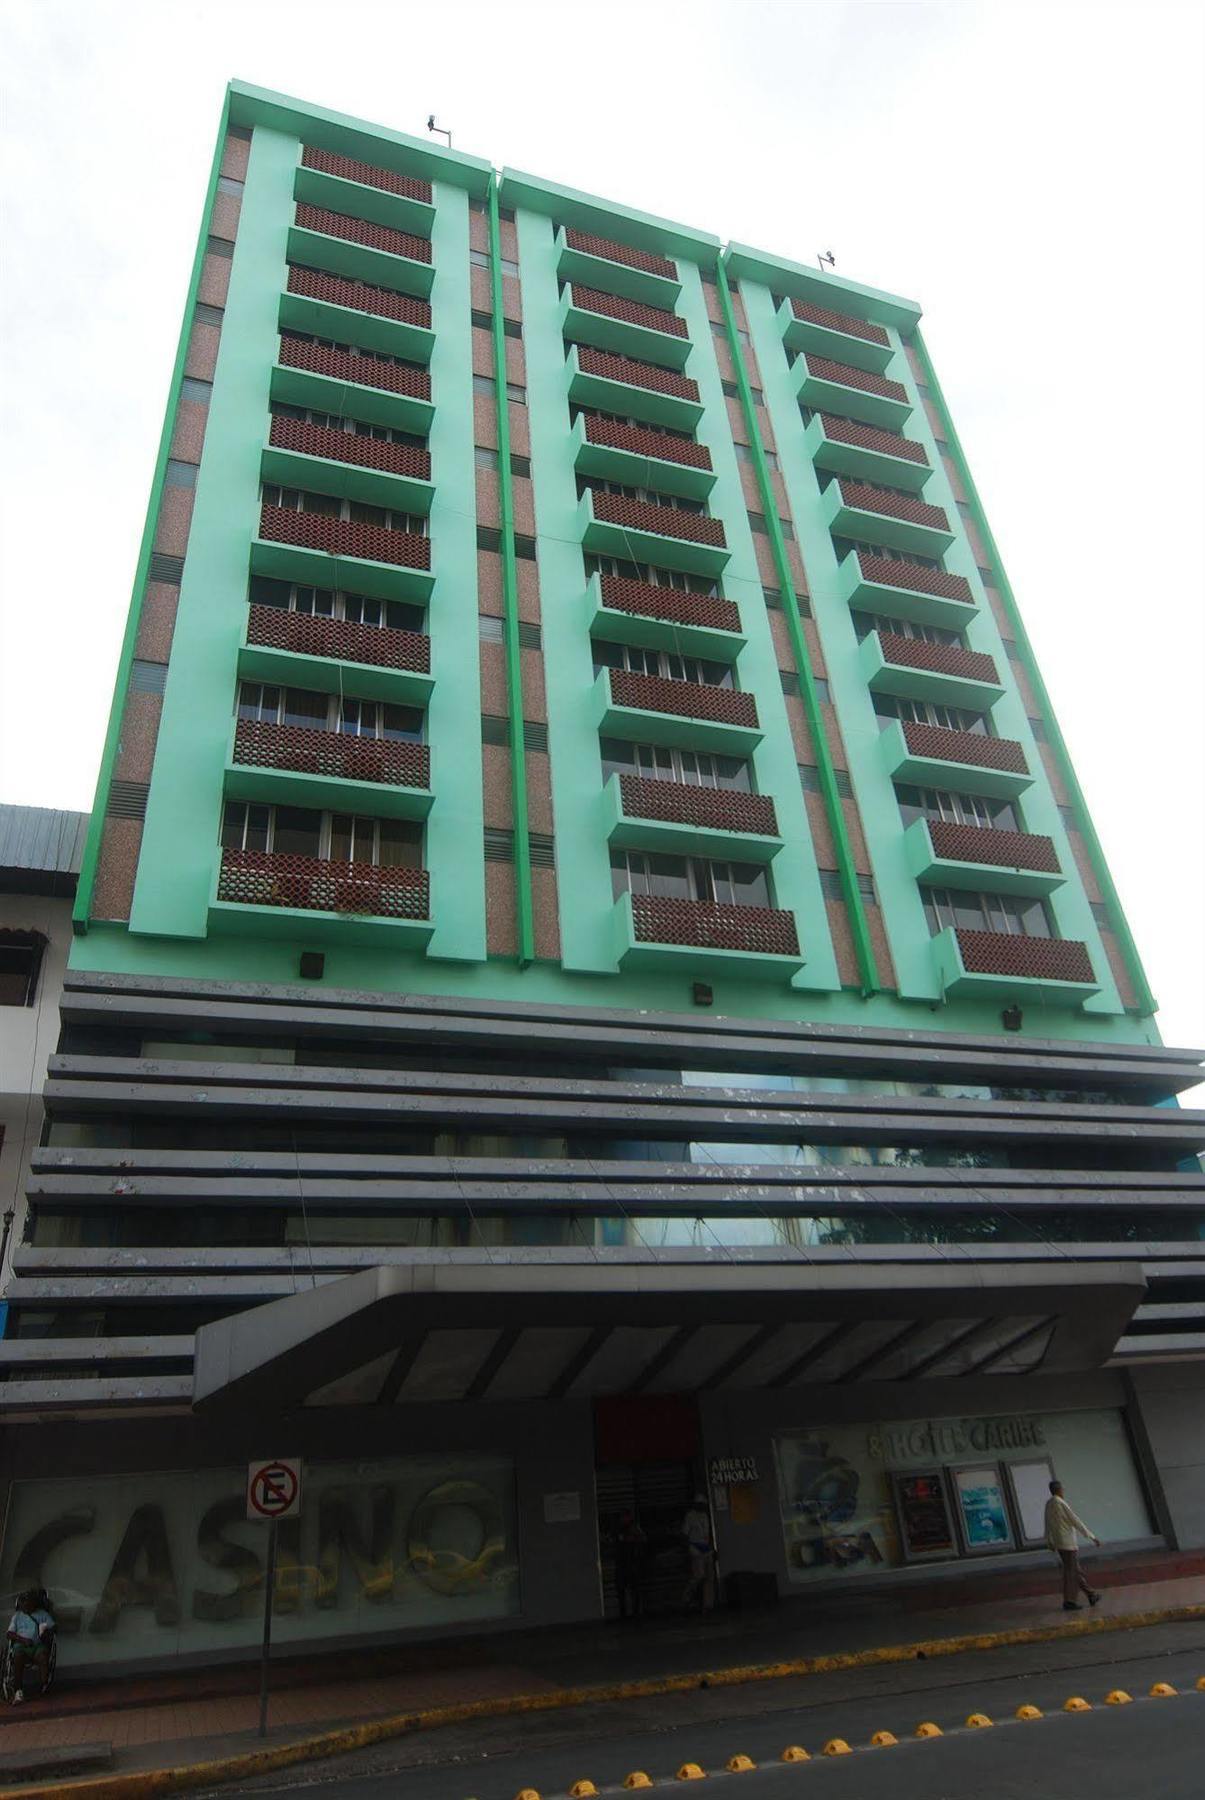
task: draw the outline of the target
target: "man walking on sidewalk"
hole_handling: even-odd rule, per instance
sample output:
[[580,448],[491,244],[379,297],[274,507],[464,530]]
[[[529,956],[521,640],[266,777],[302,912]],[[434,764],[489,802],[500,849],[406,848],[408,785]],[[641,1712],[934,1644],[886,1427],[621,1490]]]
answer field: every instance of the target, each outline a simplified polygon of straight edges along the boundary
[[1101,1542],[1077,1516],[1064,1497],[1063,1483],[1053,1479],[1050,1483],[1051,1497],[1045,1506],[1045,1532],[1047,1545],[1058,1555],[1063,1567],[1063,1610],[1081,1610],[1076,1595],[1081,1591],[1086,1595],[1090,1606],[1096,1606],[1102,1595],[1090,1587],[1079,1565],[1077,1534],[1092,1541],[1098,1548]]

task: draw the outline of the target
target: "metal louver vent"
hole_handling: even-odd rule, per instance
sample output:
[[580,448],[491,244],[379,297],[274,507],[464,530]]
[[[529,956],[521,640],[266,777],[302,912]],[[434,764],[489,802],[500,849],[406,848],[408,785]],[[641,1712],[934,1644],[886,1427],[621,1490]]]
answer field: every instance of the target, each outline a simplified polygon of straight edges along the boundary
[[169,585],[180,586],[184,564],[183,557],[153,552],[150,558],[148,575],[150,581]]
[[524,745],[526,750],[547,753],[549,747],[548,742],[548,732],[546,723],[524,720]]
[[150,783],[114,779],[111,783],[106,808],[106,817],[136,820],[144,820]]
[[844,799],[853,799],[853,790],[851,781],[848,771],[843,769],[834,770],[836,790],[839,796]]
[[166,663],[135,659],[132,664],[129,682],[129,691],[162,696],[165,690],[167,667]]
[[520,621],[518,628],[518,636],[520,645],[529,648],[540,649],[542,641],[540,627],[533,623]]
[[510,742],[509,720],[501,715],[482,715],[482,740],[484,744],[508,747]]
[[[487,862],[514,862],[514,834],[510,829],[498,828],[486,828],[484,832],[484,855]],[[529,833],[528,840],[532,868],[553,868],[555,864],[554,839],[549,834]]]

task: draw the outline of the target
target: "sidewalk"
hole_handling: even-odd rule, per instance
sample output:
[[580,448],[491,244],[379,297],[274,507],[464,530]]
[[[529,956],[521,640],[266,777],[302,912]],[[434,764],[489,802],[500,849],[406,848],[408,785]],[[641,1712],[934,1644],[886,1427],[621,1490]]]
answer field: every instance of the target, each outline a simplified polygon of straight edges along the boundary
[[[925,1644],[929,1655],[943,1655],[955,1640],[987,1635],[1107,1630],[1154,1611],[1205,1606],[1205,1555],[1152,1553],[1128,1559],[1096,1558],[1091,1566],[1107,1593],[1099,1609],[1064,1615],[1054,1571],[976,1572],[965,1580],[847,1593],[829,1598],[792,1598],[772,1610],[627,1624],[592,1624],[346,1653],[340,1657],[283,1658],[274,1663],[269,1744],[285,1746],[346,1725],[362,1726],[375,1737],[393,1734],[372,1725],[405,1714],[419,1730],[441,1722],[412,1716],[443,1708],[506,1712],[522,1696],[535,1707],[589,1703],[591,1696],[565,1696],[565,1689],[621,1687],[676,1680],[696,1689],[704,1673],[743,1670],[735,1679],[772,1678],[774,1665],[832,1656],[845,1667],[896,1658],[901,1647]],[[111,1743],[114,1772],[171,1768],[257,1750],[258,1665],[241,1664],[157,1676],[83,1682],[66,1673],[47,1701],[0,1710],[0,1754],[56,1755],[82,1744]]]

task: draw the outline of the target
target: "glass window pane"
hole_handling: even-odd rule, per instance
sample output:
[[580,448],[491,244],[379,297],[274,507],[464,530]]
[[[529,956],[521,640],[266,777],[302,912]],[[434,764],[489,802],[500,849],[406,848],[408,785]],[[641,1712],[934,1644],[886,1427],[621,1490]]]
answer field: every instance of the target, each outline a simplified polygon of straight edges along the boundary
[[319,854],[322,814],[315,810],[287,807],[276,807],[275,812],[273,848],[276,853],[315,856]]

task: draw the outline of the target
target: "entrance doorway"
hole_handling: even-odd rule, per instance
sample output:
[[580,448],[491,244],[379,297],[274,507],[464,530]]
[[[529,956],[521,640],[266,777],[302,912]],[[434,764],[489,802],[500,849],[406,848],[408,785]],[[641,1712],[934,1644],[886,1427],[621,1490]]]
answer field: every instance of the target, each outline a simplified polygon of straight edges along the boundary
[[697,1408],[690,1396],[621,1396],[595,1402],[596,1490],[604,1617],[619,1618],[625,1610],[620,1591],[620,1570],[625,1568],[628,1609],[648,1617],[671,1613],[679,1608],[689,1575],[688,1558],[680,1527],[696,1493],[704,1490]]

